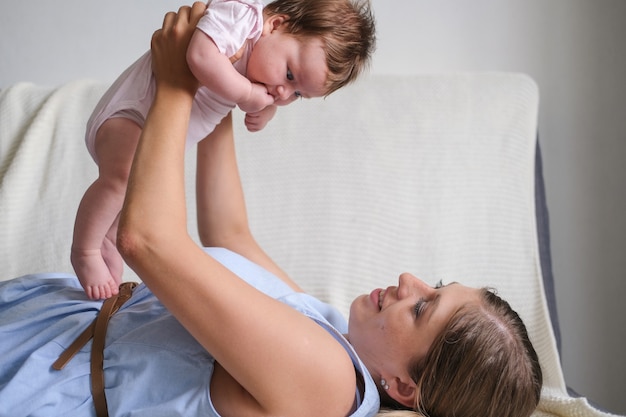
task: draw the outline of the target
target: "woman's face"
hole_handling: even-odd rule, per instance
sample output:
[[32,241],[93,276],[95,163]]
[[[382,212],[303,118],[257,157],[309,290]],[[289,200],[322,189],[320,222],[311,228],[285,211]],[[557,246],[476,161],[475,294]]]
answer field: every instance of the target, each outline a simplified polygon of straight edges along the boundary
[[410,274],[405,273],[399,276],[399,284],[385,289],[376,289],[369,294],[360,296],[353,301],[350,311],[348,338],[374,378],[384,378],[389,382],[396,378],[410,379],[408,372],[409,365],[415,361],[425,357],[437,335],[442,332],[452,316],[461,306],[468,304],[479,304],[479,290],[454,283],[449,285],[432,287]]

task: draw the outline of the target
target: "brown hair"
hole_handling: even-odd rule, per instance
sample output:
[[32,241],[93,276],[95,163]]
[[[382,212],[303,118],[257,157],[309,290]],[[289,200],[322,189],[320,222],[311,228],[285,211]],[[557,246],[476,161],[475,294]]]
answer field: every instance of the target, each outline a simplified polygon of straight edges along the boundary
[[327,95],[352,82],[360,75],[369,64],[375,48],[375,24],[373,15],[371,11],[369,0],[276,0],[266,5],[264,10],[269,16],[283,14],[289,17],[286,22],[288,32],[302,39],[314,37],[322,40],[326,55],[326,61],[329,71],[327,82]]
[[444,331],[436,338],[427,355],[423,360],[412,365],[410,372],[418,387],[415,412],[381,412],[385,417],[422,415],[432,417],[529,417],[539,402],[542,383],[542,373],[537,355],[529,339],[525,326],[517,313],[502,299],[491,290],[482,288],[480,305],[466,305],[454,314]]

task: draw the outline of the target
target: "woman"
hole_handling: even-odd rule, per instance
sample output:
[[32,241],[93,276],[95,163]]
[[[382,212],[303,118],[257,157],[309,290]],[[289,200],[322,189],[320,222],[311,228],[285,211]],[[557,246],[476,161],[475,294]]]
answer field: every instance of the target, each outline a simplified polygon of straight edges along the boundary
[[[207,188],[200,224],[202,244],[222,249],[200,249],[186,232],[183,167],[185,135],[193,96],[198,84],[187,68],[183,52],[205,5],[198,3],[165,16],[163,27],[153,37],[153,53],[157,92],[139,143],[120,220],[117,245],[123,257],[144,281],[128,300],[106,301],[101,310],[114,310],[108,326],[102,364],[101,317],[99,301],[86,301],[75,278],[53,276],[20,278],[0,285],[0,415],[93,415],[94,406],[112,415],[329,416],[370,416],[378,413],[380,401],[385,409],[403,408],[432,416],[529,416],[538,402],[541,385],[541,370],[522,323],[508,305],[490,292],[454,284],[431,288],[410,274],[401,274],[397,285],[355,298],[348,323],[332,308],[307,295],[259,248],[249,229],[235,157],[230,116],[198,148],[210,161],[198,186]],[[97,317],[94,330],[78,336]],[[94,333],[94,342],[80,347]],[[104,366],[103,381],[93,377],[100,374]]]

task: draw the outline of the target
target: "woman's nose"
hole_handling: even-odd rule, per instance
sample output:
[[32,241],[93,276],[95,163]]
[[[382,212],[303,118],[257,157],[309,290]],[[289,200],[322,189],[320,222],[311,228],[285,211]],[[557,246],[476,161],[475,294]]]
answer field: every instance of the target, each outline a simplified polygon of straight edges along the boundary
[[414,293],[421,297],[427,297],[434,289],[423,281],[411,274],[404,272],[399,277],[398,298],[403,298],[410,295]]

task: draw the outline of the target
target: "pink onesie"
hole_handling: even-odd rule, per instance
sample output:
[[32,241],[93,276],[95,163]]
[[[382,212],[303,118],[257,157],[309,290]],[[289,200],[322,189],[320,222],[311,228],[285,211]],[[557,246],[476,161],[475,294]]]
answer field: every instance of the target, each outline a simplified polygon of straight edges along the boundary
[[[263,24],[263,2],[259,0],[210,0],[206,13],[196,27],[212,38],[222,53],[229,57],[234,55],[244,46],[243,56],[233,65],[238,72],[245,76],[248,59],[254,45],[261,35]],[[98,164],[94,146],[96,133],[100,126],[110,117],[125,117],[134,121],[142,128],[148,111],[154,98],[155,84],[151,66],[151,55],[149,50],[118,77],[96,106],[87,124],[86,137],[87,149]],[[237,103],[228,102],[205,87],[200,87],[194,99],[187,139],[188,148],[206,137],[222,119]]]

